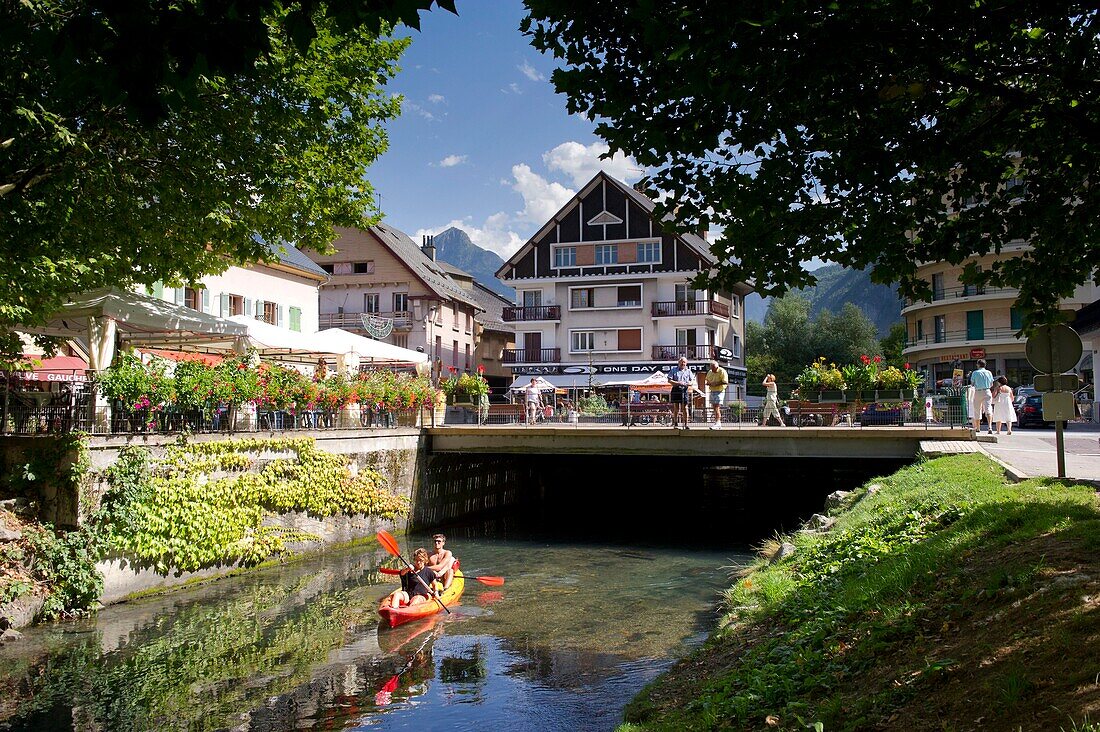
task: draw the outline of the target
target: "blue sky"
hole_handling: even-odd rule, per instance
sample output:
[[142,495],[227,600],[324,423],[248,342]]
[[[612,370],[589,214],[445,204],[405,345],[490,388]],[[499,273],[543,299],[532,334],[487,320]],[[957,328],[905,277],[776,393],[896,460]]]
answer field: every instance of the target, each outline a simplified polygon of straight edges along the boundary
[[458,0],[458,16],[437,9],[422,16],[422,32],[400,30],[413,39],[401,62],[402,70],[388,88],[405,96],[402,116],[389,125],[390,148],[367,173],[380,195],[386,221],[419,240],[420,233],[436,233],[452,225],[463,228],[478,245],[507,257],[544,223],[600,168],[630,183],[641,176],[641,169],[625,158],[598,160],[607,147],[593,133],[594,123],[566,112],[565,97],[556,94],[548,78],[555,67],[553,58],[540,55],[517,29],[524,12],[520,0]]

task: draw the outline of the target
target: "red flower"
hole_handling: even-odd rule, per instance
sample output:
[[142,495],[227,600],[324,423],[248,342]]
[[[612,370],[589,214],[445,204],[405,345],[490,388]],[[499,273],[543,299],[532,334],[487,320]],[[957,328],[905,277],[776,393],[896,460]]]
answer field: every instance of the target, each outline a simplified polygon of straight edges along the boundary
[[873,359],[874,363],[880,363],[882,360],[881,356],[876,355]]
[[448,369],[449,373],[454,374],[458,372],[457,368],[453,366],[449,366]]
[[905,370],[910,370],[911,368],[911,367],[910,363],[906,362],[904,365]]
[[480,363],[477,367],[477,372],[482,375],[485,371],[485,367],[481,364]]
[[868,365],[871,361],[871,359],[866,355],[864,354],[859,357],[864,365]]

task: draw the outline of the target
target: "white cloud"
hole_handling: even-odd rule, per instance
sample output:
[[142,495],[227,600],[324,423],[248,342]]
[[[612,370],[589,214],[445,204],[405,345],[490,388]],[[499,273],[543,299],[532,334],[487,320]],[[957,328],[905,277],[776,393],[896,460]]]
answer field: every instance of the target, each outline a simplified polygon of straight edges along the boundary
[[525,77],[532,81],[545,81],[546,77],[525,60],[522,64],[517,67]]
[[574,186],[579,187],[588,182],[601,169],[616,179],[626,182],[631,182],[641,177],[644,170],[634,160],[619,152],[609,159],[603,159],[599,157],[609,151],[609,145],[598,141],[587,146],[575,141],[568,141],[557,146],[543,155],[543,159],[549,170],[560,172],[570,177]]
[[468,160],[468,155],[460,155],[453,154],[448,155],[438,162],[438,167],[453,167],[464,163]]
[[419,115],[429,121],[437,121],[439,118],[434,114],[428,110],[414,102],[406,101],[405,105],[407,109]]
[[437,104],[441,103],[445,101],[445,97],[440,94],[432,94],[427,97],[428,101],[433,104]]
[[576,192],[556,182],[551,182],[531,170],[527,164],[517,164],[512,167],[513,182],[511,187],[523,197],[524,207],[522,211],[517,212],[517,217],[523,221],[537,225],[545,224]]
[[501,88],[501,92],[505,94],[522,94],[522,90],[518,84],[512,81],[506,88]]

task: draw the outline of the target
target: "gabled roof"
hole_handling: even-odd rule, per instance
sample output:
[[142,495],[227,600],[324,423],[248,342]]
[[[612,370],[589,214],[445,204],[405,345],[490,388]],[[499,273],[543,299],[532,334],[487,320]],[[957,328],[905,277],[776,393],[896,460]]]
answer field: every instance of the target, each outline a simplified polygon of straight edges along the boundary
[[509,332],[515,332],[514,324],[504,322],[503,317],[503,309],[515,304],[474,279],[472,294],[484,312],[478,314],[475,319],[486,328],[491,330]]
[[[515,266],[526,254],[547,232],[554,225],[560,222],[573,207],[602,180],[618,188],[625,193],[627,197],[638,205],[652,217],[656,206],[655,202],[629,185],[612,177],[603,171],[599,171],[589,182],[579,189],[573,197],[497,270],[496,276],[500,277],[505,268]],[[711,253],[709,242],[695,234],[680,234],[670,233],[698,254],[706,262],[712,265],[717,264],[717,258]],[[671,216],[667,216],[661,221],[672,221]]]
[[423,282],[426,287],[442,299],[451,299],[479,308],[478,304],[469,293],[451,278],[443,267],[443,263],[431,260],[412,239],[403,232],[384,223],[370,227],[369,232],[409,268],[412,273]]
[[278,244],[272,244],[257,235],[253,235],[253,239],[261,244],[283,265],[307,273],[311,276],[327,279],[329,274],[296,247],[286,242]]

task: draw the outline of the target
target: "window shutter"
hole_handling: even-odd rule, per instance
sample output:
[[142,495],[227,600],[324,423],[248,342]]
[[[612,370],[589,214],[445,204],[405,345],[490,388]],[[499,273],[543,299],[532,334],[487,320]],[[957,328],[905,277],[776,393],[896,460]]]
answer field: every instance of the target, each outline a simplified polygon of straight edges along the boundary
[[276,324],[283,327],[284,321],[284,305],[278,305],[276,311],[276,317],[277,321]]
[[301,308],[291,306],[289,312],[290,318],[289,328],[293,331],[301,332]]
[[159,299],[163,299],[164,295],[164,288],[162,282],[155,282],[152,287],[152,294],[155,298]]
[[220,297],[220,313],[221,317],[229,317],[230,313],[230,297],[229,293],[222,293]]
[[264,311],[264,301],[257,299],[255,302],[255,307],[254,316],[257,318],[262,318]]
[[202,310],[205,314],[205,312],[210,312],[210,293],[207,288],[203,287],[202,290]]
[[183,305],[185,301],[185,288],[174,288],[174,300],[177,305]]
[[254,311],[252,309],[252,300],[246,297],[243,301],[242,315],[254,315]]

